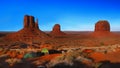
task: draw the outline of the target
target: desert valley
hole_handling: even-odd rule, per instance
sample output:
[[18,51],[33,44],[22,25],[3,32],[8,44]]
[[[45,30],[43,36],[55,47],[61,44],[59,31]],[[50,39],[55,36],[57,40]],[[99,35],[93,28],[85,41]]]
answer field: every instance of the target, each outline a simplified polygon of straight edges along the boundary
[[43,31],[39,28],[38,23],[39,20],[38,19],[34,20],[34,17],[29,15],[25,15],[24,17],[23,28],[16,32],[0,32],[0,68],[120,68],[120,34],[119,30],[118,32],[111,31],[110,24],[111,23],[106,20],[101,20],[95,23],[94,31],[62,31],[61,28],[60,24],[56,24],[54,25],[52,30],[50,31]]

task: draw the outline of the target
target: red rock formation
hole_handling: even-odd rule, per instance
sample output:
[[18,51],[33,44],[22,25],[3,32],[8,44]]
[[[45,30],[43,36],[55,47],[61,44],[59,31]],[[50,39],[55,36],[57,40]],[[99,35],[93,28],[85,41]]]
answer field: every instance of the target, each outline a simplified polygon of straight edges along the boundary
[[[32,16],[25,15],[24,18],[24,28],[31,28],[31,29],[35,27],[35,24],[39,25],[37,24],[39,23],[34,21],[34,17]],[[38,26],[37,25],[37,27],[38,27]]]
[[106,31],[110,32],[110,25],[108,21],[102,20],[104,21],[98,21],[95,25],[95,32],[100,31]]
[[35,28],[38,29],[39,29],[38,23],[38,19],[36,19]]
[[30,28],[34,28],[35,26],[34,17],[33,16],[29,16],[29,26]]
[[65,33],[61,31],[60,25],[59,24],[55,24],[52,31],[51,30],[50,34],[56,36],[60,36],[65,35]]
[[28,28],[29,26],[29,17],[30,16],[26,15],[24,17],[24,28]]
[[95,37],[104,37],[113,36],[111,32],[110,31],[110,25],[108,21],[104,20],[102,20],[98,21],[95,25],[95,29],[93,33],[91,34]]
[[59,24],[55,24],[53,30],[53,32],[57,32],[55,33],[61,32],[60,25]]
[[38,38],[38,40],[48,38],[50,37],[45,33],[39,29],[38,22],[38,21],[37,19],[35,23],[34,18],[35,17],[26,15],[24,17],[24,25],[23,29],[22,29],[17,32],[10,34],[5,37],[5,39],[12,41],[25,41],[23,42],[27,41],[31,41],[35,39],[37,40]]

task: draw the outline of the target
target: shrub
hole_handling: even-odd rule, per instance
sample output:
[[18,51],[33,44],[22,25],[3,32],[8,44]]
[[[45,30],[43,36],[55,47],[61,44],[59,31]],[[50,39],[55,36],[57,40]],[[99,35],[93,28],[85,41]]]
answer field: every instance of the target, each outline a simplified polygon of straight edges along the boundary
[[100,45],[103,46],[105,44],[102,42],[100,42]]

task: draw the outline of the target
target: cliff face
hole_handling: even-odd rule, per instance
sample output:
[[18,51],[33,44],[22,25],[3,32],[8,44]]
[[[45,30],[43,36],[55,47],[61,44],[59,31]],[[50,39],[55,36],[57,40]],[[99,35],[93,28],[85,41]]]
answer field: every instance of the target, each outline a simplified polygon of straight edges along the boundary
[[24,28],[28,28],[33,29],[34,28],[39,29],[38,23],[38,19],[37,18],[35,23],[34,18],[35,17],[26,15],[24,17]]
[[35,23],[34,18],[33,16],[25,15],[24,18],[24,25],[23,29],[22,29],[17,32],[10,34],[5,37],[5,39],[13,41],[30,41],[36,39],[37,40],[38,39],[42,39],[49,38],[49,36],[45,33],[39,29],[38,22],[38,18]]
[[55,24],[51,32],[49,33],[54,36],[58,36],[67,35],[65,33],[61,31],[61,28],[59,24]]

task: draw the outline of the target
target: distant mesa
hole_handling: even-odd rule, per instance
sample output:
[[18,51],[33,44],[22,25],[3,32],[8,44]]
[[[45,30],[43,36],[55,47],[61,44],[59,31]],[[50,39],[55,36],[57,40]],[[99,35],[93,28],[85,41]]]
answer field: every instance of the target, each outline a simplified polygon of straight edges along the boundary
[[35,21],[33,16],[25,15],[24,18],[24,25],[23,29],[22,29],[17,32],[10,34],[5,37],[5,39],[13,41],[30,41],[34,39],[39,39],[48,38],[49,36],[45,33],[39,29],[38,23],[38,19],[35,20],[37,21]]
[[55,24],[51,32],[50,33],[51,35],[58,36],[67,35],[65,33],[61,31],[61,28],[59,24]]
[[99,32],[97,31],[101,32],[105,31],[110,32],[110,25],[108,21],[104,20],[102,20],[98,21],[95,25],[95,32]]
[[95,28],[93,33],[91,34],[95,37],[103,37],[112,36],[112,33],[110,31],[110,25],[108,21],[104,20],[102,20],[98,21],[95,25]]

